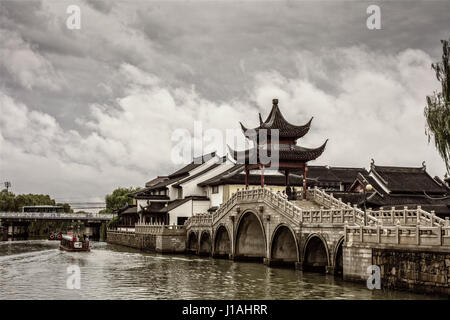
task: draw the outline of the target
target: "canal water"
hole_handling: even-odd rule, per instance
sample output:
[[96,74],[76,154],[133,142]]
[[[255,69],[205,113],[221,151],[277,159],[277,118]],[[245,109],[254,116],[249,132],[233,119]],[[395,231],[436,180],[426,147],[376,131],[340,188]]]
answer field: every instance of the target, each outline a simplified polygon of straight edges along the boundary
[[[332,276],[278,268],[269,268],[259,263],[235,262],[225,260],[183,255],[166,255],[142,253],[131,249],[100,242],[91,243],[91,252],[73,253],[58,250],[59,242],[44,240],[25,240],[17,241],[0,242],[0,299],[428,299],[437,297],[394,291],[368,290],[364,285],[345,282]],[[80,266],[80,290],[67,288],[68,267],[72,265]]]

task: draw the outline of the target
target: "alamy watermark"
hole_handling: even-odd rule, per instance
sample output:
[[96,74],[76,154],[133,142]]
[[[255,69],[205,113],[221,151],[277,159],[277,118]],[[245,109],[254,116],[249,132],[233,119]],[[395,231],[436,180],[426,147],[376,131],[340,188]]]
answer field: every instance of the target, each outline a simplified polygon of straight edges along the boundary
[[68,17],[66,20],[66,27],[70,30],[77,30],[81,29],[81,10],[79,6],[77,5],[69,5],[66,10],[66,13],[70,15]]
[[368,290],[381,289],[381,270],[379,266],[377,265],[371,265],[367,267],[367,273],[370,275],[366,282]]
[[66,281],[66,288],[70,290],[74,290],[75,289],[79,290],[81,287],[81,271],[79,266],[75,265],[69,265],[66,271],[69,276],[68,277]]
[[[279,141],[279,129],[252,129],[243,131],[235,129],[231,129],[221,130],[213,128],[204,130],[201,121],[194,121],[193,135],[189,130],[182,128],[175,129],[172,133],[172,142],[171,159],[173,163],[178,165],[191,163],[200,164],[215,158],[217,162],[223,162],[223,158],[215,156],[212,152],[215,151],[219,154],[226,155],[229,160],[234,159],[235,163],[258,164],[269,166],[273,169],[278,169],[279,165],[280,146]],[[233,148],[228,146],[233,145]]]

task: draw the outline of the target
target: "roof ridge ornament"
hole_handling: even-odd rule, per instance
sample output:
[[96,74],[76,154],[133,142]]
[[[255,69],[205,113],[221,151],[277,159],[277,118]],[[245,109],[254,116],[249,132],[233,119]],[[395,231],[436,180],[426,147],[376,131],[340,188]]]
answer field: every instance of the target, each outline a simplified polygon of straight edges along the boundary
[[423,160],[422,165],[422,169],[425,170],[426,170],[425,160],[424,162]]
[[275,98],[271,101],[274,103],[272,104],[277,106],[278,105],[278,101],[280,101],[276,98]]

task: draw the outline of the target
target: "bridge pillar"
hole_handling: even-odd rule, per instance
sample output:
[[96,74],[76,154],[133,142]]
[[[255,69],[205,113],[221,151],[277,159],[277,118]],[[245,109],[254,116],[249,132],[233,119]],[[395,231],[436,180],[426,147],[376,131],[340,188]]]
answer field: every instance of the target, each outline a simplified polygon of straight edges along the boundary
[[18,236],[27,236],[28,232],[28,227],[29,223],[25,222],[20,222],[16,223],[10,222],[8,224],[7,231],[7,235],[11,237]]
[[325,270],[327,274],[333,274],[335,273],[335,269],[334,265],[328,265],[330,266],[326,266]]
[[100,239],[100,233],[101,223],[85,222],[85,229],[84,233],[91,239],[96,239],[96,240]]
[[302,262],[295,262],[295,270],[303,271],[301,270],[303,270],[303,266]]

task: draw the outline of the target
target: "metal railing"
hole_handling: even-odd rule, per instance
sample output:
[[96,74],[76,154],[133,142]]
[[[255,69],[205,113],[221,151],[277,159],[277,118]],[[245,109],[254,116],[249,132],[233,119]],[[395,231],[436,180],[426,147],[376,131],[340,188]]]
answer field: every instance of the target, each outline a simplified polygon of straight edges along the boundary
[[54,220],[97,220],[108,221],[113,219],[114,214],[87,213],[60,213],[38,212],[0,212],[0,219],[27,219]]

